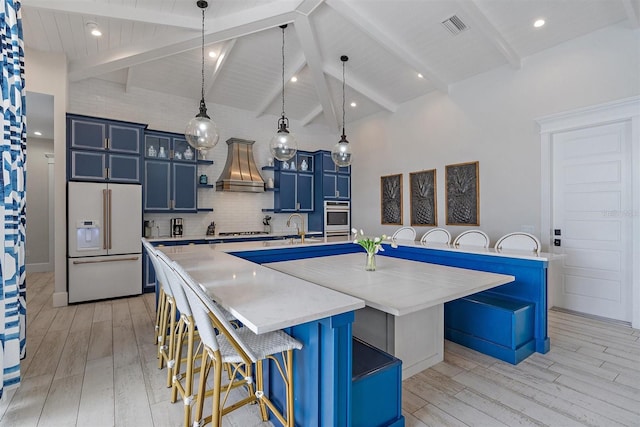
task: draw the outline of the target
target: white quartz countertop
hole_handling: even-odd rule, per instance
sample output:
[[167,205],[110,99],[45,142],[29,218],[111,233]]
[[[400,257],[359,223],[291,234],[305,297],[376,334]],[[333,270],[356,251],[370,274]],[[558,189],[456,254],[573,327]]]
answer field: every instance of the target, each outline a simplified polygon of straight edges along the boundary
[[264,333],[356,310],[365,306],[362,300],[259,265],[215,249],[220,245],[187,245],[158,248],[183,267],[190,276],[204,288],[209,295],[255,333]]
[[376,256],[377,271],[369,272],[364,270],[365,252],[263,264],[264,266],[320,285],[365,300],[366,305],[396,316],[401,316],[513,281],[514,276],[451,267],[382,256]]
[[[199,245],[161,246],[157,247],[183,266],[190,275],[205,288],[209,295],[256,333],[263,333],[362,308],[365,304],[394,315],[403,315],[513,281],[512,276],[448,267],[381,256],[377,256],[378,272],[364,272],[365,254],[358,253],[266,264],[262,266],[226,253],[247,250],[263,250],[301,246],[299,240],[286,239],[284,233],[281,239],[262,241],[245,241]],[[456,247],[440,244],[423,244],[419,242],[397,241],[399,246],[433,249],[456,252],[541,261],[549,261],[562,255],[543,253],[538,254],[518,251],[497,251],[492,248]],[[310,235],[304,245],[353,244],[350,240],[336,241]],[[191,236],[180,240],[193,240],[198,238]],[[167,241],[163,238],[150,241]]]

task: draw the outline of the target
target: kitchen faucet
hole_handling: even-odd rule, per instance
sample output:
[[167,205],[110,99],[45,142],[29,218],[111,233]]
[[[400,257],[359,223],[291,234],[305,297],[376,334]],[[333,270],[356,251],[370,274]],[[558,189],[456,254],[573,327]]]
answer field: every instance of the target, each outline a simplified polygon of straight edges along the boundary
[[305,235],[305,231],[304,218],[298,213],[292,213],[289,217],[286,223],[287,227],[291,227],[291,221],[294,216],[295,216],[299,217],[300,221],[300,227],[294,222],[295,225],[297,230],[297,234],[301,237],[301,243],[304,243]]

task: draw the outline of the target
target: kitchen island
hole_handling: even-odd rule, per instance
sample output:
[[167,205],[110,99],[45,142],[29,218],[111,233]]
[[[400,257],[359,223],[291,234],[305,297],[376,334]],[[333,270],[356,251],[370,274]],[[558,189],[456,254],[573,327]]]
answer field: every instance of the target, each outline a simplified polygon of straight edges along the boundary
[[[385,307],[363,309],[366,303],[376,305],[374,298],[351,296],[352,300],[343,300],[336,295],[323,292],[334,292],[345,297],[350,296],[318,284],[317,276],[306,280],[268,268],[262,264],[284,264],[339,256],[356,271],[374,277],[385,276],[385,266],[396,269],[386,280],[395,286],[399,281],[397,274],[411,282],[419,282],[410,271],[426,271],[428,264],[436,264],[468,268],[459,272],[461,282],[467,282],[479,272],[486,270],[495,281],[472,285],[466,290],[449,291],[449,298],[455,298],[495,286],[494,291],[519,297],[523,295],[533,301],[536,316],[535,335],[530,341],[537,351],[546,352],[549,346],[546,328],[546,257],[522,253],[501,253],[490,250],[465,250],[447,247],[428,247],[412,243],[401,244],[397,249],[388,248],[378,262],[379,272],[363,272],[364,254],[358,245],[316,242],[308,245],[282,240],[278,242],[250,242],[164,247],[160,248],[183,266],[192,277],[206,288],[209,294],[253,330],[258,333],[281,328],[302,341],[305,347],[294,359],[296,418],[303,425],[351,425],[351,339],[354,314]],[[416,329],[425,334],[424,330],[433,318],[437,327],[429,330],[442,331],[442,302],[449,300],[442,295],[432,297],[431,303],[415,303],[412,307],[392,304],[385,308],[395,313],[381,312],[399,318],[426,311],[433,317]],[[340,268],[332,263],[322,268],[333,273],[335,283],[347,283]],[[404,426],[398,400],[398,417],[381,425]],[[442,344],[442,332],[425,340],[437,346]],[[324,303],[327,298],[338,303],[336,308]],[[409,291],[402,296],[406,300],[411,300]],[[438,362],[436,356],[425,364]],[[421,360],[411,366],[417,370]],[[426,352],[426,360],[434,355]],[[423,285],[429,281],[423,276]]]
[[402,378],[405,379],[444,360],[444,303],[514,281],[514,276],[470,270],[382,256],[377,257],[377,271],[371,272],[363,270],[364,258],[363,253],[355,253],[263,264],[276,270],[364,300],[367,306],[357,311],[353,331],[354,336],[387,352],[402,360]]

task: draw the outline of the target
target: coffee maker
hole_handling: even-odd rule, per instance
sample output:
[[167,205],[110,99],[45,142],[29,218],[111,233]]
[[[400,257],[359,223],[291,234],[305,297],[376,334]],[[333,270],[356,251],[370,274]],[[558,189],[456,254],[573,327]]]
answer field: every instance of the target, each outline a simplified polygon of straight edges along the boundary
[[174,237],[182,237],[183,233],[183,219],[181,218],[172,218],[170,221],[170,226],[171,236]]

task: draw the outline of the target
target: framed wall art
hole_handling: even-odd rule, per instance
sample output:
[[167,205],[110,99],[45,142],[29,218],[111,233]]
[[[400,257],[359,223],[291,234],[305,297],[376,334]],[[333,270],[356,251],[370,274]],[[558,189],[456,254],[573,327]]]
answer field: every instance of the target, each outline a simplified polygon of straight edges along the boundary
[[399,225],[403,225],[402,200],[402,174],[381,176],[381,224]]
[[437,189],[436,182],[436,169],[410,173],[410,216],[411,226],[437,226],[437,214],[436,193]]
[[445,168],[446,217],[446,225],[479,225],[479,162],[473,162],[448,165]]

